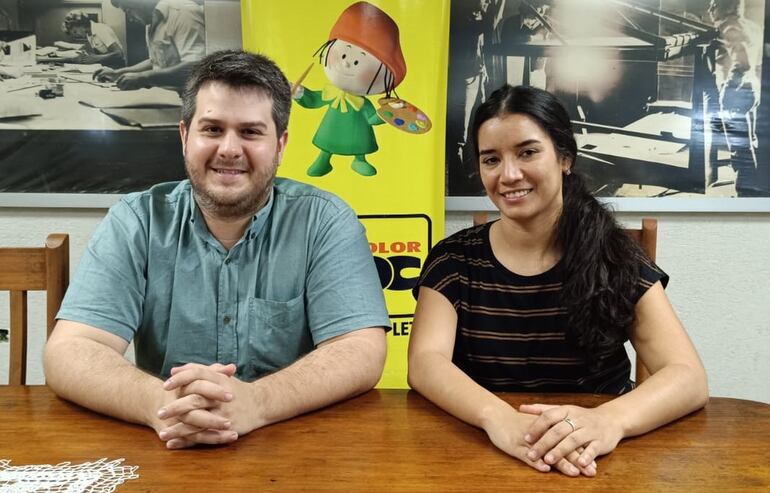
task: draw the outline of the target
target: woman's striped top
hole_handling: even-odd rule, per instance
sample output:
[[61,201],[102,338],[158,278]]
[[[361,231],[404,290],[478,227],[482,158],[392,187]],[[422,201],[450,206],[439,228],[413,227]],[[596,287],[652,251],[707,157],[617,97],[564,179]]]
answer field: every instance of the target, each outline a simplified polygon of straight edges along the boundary
[[[438,243],[429,254],[414,292],[415,296],[421,286],[436,290],[451,302],[458,315],[453,362],[479,384],[492,391],[579,392],[620,394],[632,388],[629,359],[622,343],[591,372],[581,350],[565,340],[567,313],[560,300],[564,272],[560,262],[544,273],[532,276],[521,276],[510,271],[497,261],[493,254],[489,239],[490,223],[461,231]],[[641,266],[636,302],[657,280],[667,285],[668,276],[655,265],[645,259]]]

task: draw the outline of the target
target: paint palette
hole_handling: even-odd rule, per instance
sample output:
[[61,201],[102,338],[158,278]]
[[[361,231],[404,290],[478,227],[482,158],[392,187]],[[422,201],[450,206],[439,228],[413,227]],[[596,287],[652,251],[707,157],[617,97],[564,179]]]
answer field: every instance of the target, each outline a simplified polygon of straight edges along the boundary
[[395,127],[408,133],[415,134],[422,134],[427,132],[431,129],[432,124],[428,116],[415,106],[405,100],[397,98],[382,98],[378,101],[380,106],[377,110],[377,114],[386,122]]

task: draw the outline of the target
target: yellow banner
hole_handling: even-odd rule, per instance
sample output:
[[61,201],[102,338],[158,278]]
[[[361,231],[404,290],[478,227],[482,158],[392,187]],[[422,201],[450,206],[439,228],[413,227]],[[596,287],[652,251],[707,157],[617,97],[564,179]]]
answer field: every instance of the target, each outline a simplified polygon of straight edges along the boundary
[[334,0],[292,0],[289,4],[272,0],[241,1],[245,50],[266,54],[277,62],[297,90],[290,120],[288,146],[278,174],[315,185],[343,197],[357,212],[364,225],[388,304],[392,327],[388,335],[388,359],[379,388],[406,388],[407,346],[415,304],[411,292],[431,244],[444,236],[444,148],[449,17],[449,2],[445,0],[384,0],[365,2]]

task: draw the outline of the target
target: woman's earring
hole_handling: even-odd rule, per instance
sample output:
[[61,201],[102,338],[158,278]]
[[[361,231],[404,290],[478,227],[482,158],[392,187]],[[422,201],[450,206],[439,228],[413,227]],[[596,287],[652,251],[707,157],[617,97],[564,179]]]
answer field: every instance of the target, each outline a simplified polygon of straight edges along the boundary
[[569,168],[567,168],[564,173],[567,176],[571,175],[571,169]]

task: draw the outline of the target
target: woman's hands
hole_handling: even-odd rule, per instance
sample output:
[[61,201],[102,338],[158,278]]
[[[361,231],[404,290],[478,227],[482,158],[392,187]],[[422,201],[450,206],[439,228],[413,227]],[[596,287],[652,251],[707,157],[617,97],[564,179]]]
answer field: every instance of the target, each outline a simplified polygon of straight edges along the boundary
[[539,418],[535,415],[518,413],[512,408],[506,406],[507,409],[501,408],[490,414],[484,423],[483,427],[493,444],[499,449],[541,472],[549,472],[552,466],[564,474],[573,477],[582,474],[586,476],[596,476],[596,463],[591,460],[586,466],[578,465],[579,452],[574,450],[562,457],[558,461],[554,461],[549,464],[544,461],[541,454],[533,460],[530,456],[531,449],[530,445],[524,438],[525,434],[529,432]]
[[524,404],[519,407],[519,411],[537,418],[530,422],[524,434],[524,439],[528,446],[527,459],[531,461],[541,460],[548,465],[558,464],[565,458],[576,458],[573,462],[579,467],[585,467],[595,462],[596,457],[612,452],[624,435],[622,427],[609,413],[605,413],[601,408],[586,408],[570,405],[561,406],[538,404]]

